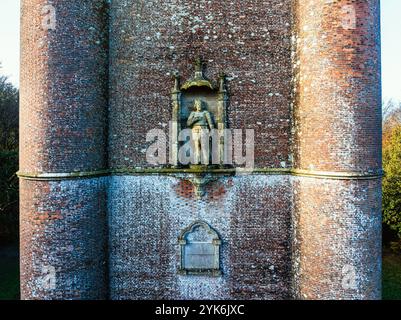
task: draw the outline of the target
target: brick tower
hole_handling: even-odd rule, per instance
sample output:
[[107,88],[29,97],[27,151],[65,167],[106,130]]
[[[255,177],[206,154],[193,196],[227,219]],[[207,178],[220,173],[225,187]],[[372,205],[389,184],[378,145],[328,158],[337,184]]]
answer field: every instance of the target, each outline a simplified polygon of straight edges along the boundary
[[[22,0],[21,143],[20,162],[21,290],[24,299],[381,299],[381,108],[379,0],[319,0],[154,1]],[[199,99],[219,129],[245,129],[254,131],[254,164],[252,172],[241,174],[232,166],[183,166],[176,163],[178,143],[173,136],[186,125],[193,101]],[[173,142],[167,147],[172,163],[150,164],[146,156],[151,143],[146,135],[154,129],[168,133]],[[54,25],[48,23],[48,14],[54,14]],[[201,56],[205,65],[192,63]]]
[[[294,287],[296,295],[302,298],[367,299],[381,298],[381,102],[380,41],[379,1],[322,1],[308,0],[299,2],[295,9],[297,38],[295,84],[296,96],[294,118],[294,169],[304,177],[294,178],[294,232],[293,253]],[[355,275],[355,283],[347,283],[348,275]]]
[[[21,296],[28,299],[95,298],[107,298],[106,271],[107,237],[106,210],[106,179],[96,176],[92,178],[91,173],[107,169],[106,136],[107,120],[107,9],[103,1],[54,1],[56,27],[51,30],[46,20],[48,0],[22,1],[21,16],[21,39],[22,43],[21,62],[20,167],[21,176],[20,191]],[[54,273],[59,275],[55,281],[51,279]],[[54,286],[62,288],[53,291]]]

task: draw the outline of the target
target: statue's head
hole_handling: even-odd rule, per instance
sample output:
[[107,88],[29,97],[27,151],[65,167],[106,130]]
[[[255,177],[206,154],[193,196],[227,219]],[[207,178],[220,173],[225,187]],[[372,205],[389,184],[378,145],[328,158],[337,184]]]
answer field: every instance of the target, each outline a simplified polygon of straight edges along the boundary
[[194,107],[195,111],[200,112],[202,109],[202,101],[199,99],[195,99]]

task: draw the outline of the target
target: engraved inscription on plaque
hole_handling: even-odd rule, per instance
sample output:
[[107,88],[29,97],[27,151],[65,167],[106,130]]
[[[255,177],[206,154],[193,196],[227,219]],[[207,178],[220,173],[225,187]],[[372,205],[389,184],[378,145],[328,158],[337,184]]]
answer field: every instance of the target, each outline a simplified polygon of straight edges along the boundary
[[181,258],[180,273],[185,274],[201,274],[217,276],[221,274],[220,269],[220,261],[219,254],[221,242],[220,238],[216,231],[211,228],[208,224],[202,221],[198,221],[193,223],[180,234],[179,241],[181,252]]

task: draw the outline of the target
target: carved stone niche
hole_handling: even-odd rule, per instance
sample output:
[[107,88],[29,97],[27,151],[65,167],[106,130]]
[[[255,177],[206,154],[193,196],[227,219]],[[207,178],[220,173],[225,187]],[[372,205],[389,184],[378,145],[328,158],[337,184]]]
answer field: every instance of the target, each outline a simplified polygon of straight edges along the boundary
[[[170,163],[176,168],[190,169],[186,179],[194,185],[195,196],[199,199],[205,194],[205,185],[216,179],[216,175],[212,171],[219,168],[225,168],[225,158],[229,159],[231,154],[229,148],[225,148],[225,130],[227,127],[227,120],[226,111],[228,103],[228,94],[225,81],[225,76],[222,72],[217,82],[212,82],[205,78],[203,72],[204,66],[200,58],[195,61],[195,76],[181,85],[179,75],[175,74],[175,82],[172,94],[172,115],[171,138]],[[211,133],[211,127],[214,127],[215,140],[213,145],[212,140],[208,136],[209,146],[209,151],[205,151],[203,147],[197,149],[193,144],[191,147],[192,155],[197,154],[189,163],[180,163],[179,151],[182,146],[188,142],[180,140],[180,133],[185,129],[191,129],[191,138],[194,138],[194,130],[199,130],[199,122],[206,130],[207,134]],[[193,121],[192,115],[198,116],[196,107],[199,103],[203,120]],[[196,161],[196,159],[209,159],[207,162]]]
[[219,276],[221,275],[220,264],[220,247],[222,242],[217,232],[205,222],[201,221],[196,221],[182,231],[179,237],[180,251],[180,266],[179,273],[185,275],[200,275]]
[[174,74],[175,82],[171,97],[172,97],[172,126],[171,130],[172,138],[171,162],[174,167],[185,167],[189,164],[180,163],[179,158],[179,148],[186,143],[179,140],[179,135],[182,130],[191,128],[188,124],[188,120],[191,114],[194,110],[194,105],[197,100],[201,101],[202,109],[209,114],[215,129],[217,129],[219,138],[218,145],[218,152],[216,152],[217,159],[210,161],[210,165],[198,165],[198,163],[192,163],[190,167],[201,170],[205,167],[209,167],[222,166],[224,162],[224,130],[227,126],[226,112],[228,101],[228,95],[225,82],[225,76],[222,72],[216,84],[205,78],[203,72],[204,66],[200,58],[195,61],[195,74],[193,78],[187,81],[182,86],[180,83],[180,77],[178,73]]

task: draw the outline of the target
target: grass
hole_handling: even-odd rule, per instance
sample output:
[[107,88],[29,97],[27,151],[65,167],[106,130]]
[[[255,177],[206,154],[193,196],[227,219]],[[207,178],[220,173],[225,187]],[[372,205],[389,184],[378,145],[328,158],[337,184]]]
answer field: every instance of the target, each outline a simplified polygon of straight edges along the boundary
[[396,254],[387,249],[384,249],[383,254],[383,276],[382,280],[383,288],[383,300],[401,300],[401,253]]
[[[7,247],[0,250],[0,300],[14,300],[19,299],[19,261],[17,247]],[[383,300],[401,300],[401,254],[394,253],[387,249],[383,250]]]
[[1,248],[0,255],[0,300],[18,300],[20,295],[19,290],[19,265],[18,248],[14,246],[10,246]]

